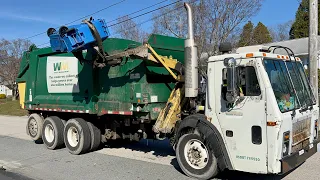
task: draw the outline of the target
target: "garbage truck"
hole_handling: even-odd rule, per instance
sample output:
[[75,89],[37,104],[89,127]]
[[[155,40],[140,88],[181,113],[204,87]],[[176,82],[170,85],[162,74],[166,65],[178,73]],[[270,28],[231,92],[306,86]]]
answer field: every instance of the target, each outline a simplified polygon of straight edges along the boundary
[[103,20],[85,20],[81,24],[70,27],[62,27],[58,30],[52,28],[48,30],[51,47],[39,49],[32,45],[24,54],[17,79],[21,107],[29,112],[26,131],[35,143],[43,143],[48,149],[52,150],[64,147],[72,154],[76,155],[95,151],[103,143],[124,139],[134,141],[145,139],[169,140],[175,151],[178,163],[182,171],[188,176],[201,179],[210,179],[225,170],[233,170],[263,174],[283,174],[298,166],[314,154],[317,150],[319,108],[300,59],[288,47],[276,46],[267,47],[261,46],[239,48],[235,53],[227,43],[221,44],[218,55],[208,57],[204,59],[207,63],[206,74],[200,73],[199,60],[193,30],[192,10],[189,4],[185,4],[188,17],[188,33],[186,39],[152,34],[147,42],[141,43],[129,40],[111,37]]

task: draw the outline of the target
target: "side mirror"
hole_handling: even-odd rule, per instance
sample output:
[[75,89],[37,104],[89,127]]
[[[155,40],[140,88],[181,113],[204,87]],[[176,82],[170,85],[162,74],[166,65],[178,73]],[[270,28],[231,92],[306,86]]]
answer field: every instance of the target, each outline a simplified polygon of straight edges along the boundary
[[233,58],[226,58],[224,61],[225,65],[227,65],[227,87],[226,100],[230,103],[231,103],[235,102],[237,97],[238,97],[238,89],[237,85],[238,79],[238,69],[236,66],[236,60]]

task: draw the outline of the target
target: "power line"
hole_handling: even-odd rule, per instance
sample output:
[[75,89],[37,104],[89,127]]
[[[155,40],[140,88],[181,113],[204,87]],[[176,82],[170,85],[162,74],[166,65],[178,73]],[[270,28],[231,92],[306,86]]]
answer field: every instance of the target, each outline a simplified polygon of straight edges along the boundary
[[[179,9],[184,7],[184,5],[180,5],[182,6],[178,6],[178,7],[171,10],[164,14],[162,14],[158,16],[156,16],[140,23],[130,27],[128,28],[131,29],[132,29],[136,27],[151,21],[159,18],[172,13]],[[119,31],[117,32],[112,35],[116,35],[121,34],[121,33],[127,31],[125,30],[129,30],[128,29],[121,31]],[[189,3],[191,4],[195,3],[200,0],[195,0]],[[181,0],[177,1],[174,3],[177,3],[181,1]],[[43,43],[46,44],[50,44],[50,42],[46,42],[48,43]],[[122,23],[121,21],[120,23]],[[49,45],[48,47],[50,47]],[[172,3],[171,4],[172,6]]]
[[[182,1],[183,0],[179,0],[174,2],[160,7],[144,13],[138,15],[133,17],[117,23],[115,23],[107,27],[111,27],[128,21],[134,19],[151,13],[156,11],[170,6],[178,3]],[[165,0],[160,2],[147,7],[134,12],[120,17],[110,21],[107,23],[112,22],[113,22],[122,18],[123,17],[128,16],[133,14],[137,14],[135,13],[140,12],[146,9],[153,7],[169,0]],[[45,45],[50,43],[48,42],[46,43],[40,44],[39,46]],[[155,18],[153,18],[151,19],[149,20],[140,24],[140,25],[147,22],[152,20],[153,19]],[[184,7],[182,6],[178,8]],[[158,16],[160,17],[163,15]],[[174,10],[176,10],[175,8]],[[117,32],[116,34],[118,34]]]
[[164,6],[162,6],[153,10],[149,11],[133,17],[125,20],[121,21],[120,22],[109,25],[109,27],[110,27],[123,23],[136,18],[140,17],[153,12],[164,8],[172,5],[182,1],[183,0],[179,0],[177,1]]
[[[105,10],[110,8],[114,6],[124,2],[125,1],[127,0],[123,0],[121,1],[120,1],[111,5],[94,12],[95,13],[92,13],[82,17],[70,22],[65,24],[66,25],[68,25],[83,19],[87,17],[91,16]],[[162,1],[152,5],[139,10],[129,14],[123,16],[115,19],[108,22],[107,23],[113,22],[116,21],[121,18],[125,16],[129,16],[137,13],[150,8],[163,3],[169,0],[164,0]],[[43,32],[41,33],[40,33],[30,36],[26,38],[25,39],[25,40],[33,38],[46,33],[47,32]],[[59,28],[58,26],[57,28]]]
[[[77,19],[66,24],[64,25],[68,25],[77,21],[81,20],[85,18],[93,15],[105,10],[110,8],[114,6],[124,2],[125,1],[127,0],[122,0],[120,1],[115,3],[108,6],[97,11],[94,11],[96,12],[90,14]],[[43,33],[39,33],[32,36],[30,36],[24,39],[25,40],[27,40],[35,37],[46,33],[47,32],[41,32]]]
[[82,20],[87,17],[89,17],[100,12],[110,8],[114,6],[124,2],[125,1],[127,0],[123,0],[121,1],[120,1],[109,6],[99,10],[95,12],[88,15],[82,17],[66,24],[64,25],[68,25],[71,24],[80,20]]
[[43,46],[47,44],[50,44],[50,42],[45,42],[47,43],[43,43],[35,46],[39,47]]
[[[162,1],[152,5],[136,11],[125,15],[115,19],[107,22],[107,24],[118,20],[122,18],[123,17],[132,15],[145,10],[158,5],[163,3],[169,0],[164,0]],[[50,42],[46,42],[48,43],[43,43],[39,45],[36,46],[39,47],[40,47],[47,44],[50,44]],[[75,21],[74,21],[70,23],[67,24],[70,24],[77,21],[76,19]],[[46,33],[44,32],[45,33],[40,33],[39,35]],[[143,15],[138,15],[138,17],[139,17]],[[154,9],[152,12],[155,11]],[[80,19],[81,18],[77,19],[80,20]],[[133,17],[136,18],[137,18],[137,17]],[[133,19],[132,17],[131,19]]]
[[129,14],[127,14],[118,18],[115,19],[107,22],[107,24],[118,20],[118,19],[122,19],[121,18],[126,16],[130,16],[137,13],[150,8],[163,3],[169,0],[164,0],[160,2],[144,8]]
[[[167,15],[179,9],[184,7],[184,5],[180,5],[182,6],[178,6],[177,8],[171,10],[166,13],[162,14],[158,16],[156,16],[145,21],[143,21],[143,22],[130,27],[129,29],[131,29],[141,25],[148,22],[159,18],[165,15]],[[128,29],[120,31],[119,31],[112,35],[114,35],[119,34],[126,31]],[[195,0],[189,3],[191,4],[195,3],[200,0]],[[178,3],[177,1],[176,3]]]
[[[134,28],[148,22],[159,18],[165,15],[171,14],[172,13],[179,9],[184,7],[184,5],[180,5],[182,6],[178,6],[178,7],[171,10],[166,13],[162,14],[158,16],[156,16],[147,20],[142,22],[142,23],[137,24],[129,28],[130,29]],[[43,43],[39,45],[36,46],[42,46],[48,44],[50,44],[50,42],[46,42],[48,43]],[[191,4],[195,3],[200,0],[195,0],[189,3]],[[124,30],[119,32],[118,32],[112,35],[121,34],[119,33],[126,31]],[[174,3],[177,3],[181,1],[181,0],[177,1]],[[154,12],[153,10],[150,12],[148,13]],[[171,5],[173,4],[172,2]],[[46,46],[49,47],[51,46]],[[158,7],[157,9],[159,9]],[[44,48],[46,48],[45,46]],[[166,6],[167,8],[167,5]],[[145,13],[144,14],[145,16]]]

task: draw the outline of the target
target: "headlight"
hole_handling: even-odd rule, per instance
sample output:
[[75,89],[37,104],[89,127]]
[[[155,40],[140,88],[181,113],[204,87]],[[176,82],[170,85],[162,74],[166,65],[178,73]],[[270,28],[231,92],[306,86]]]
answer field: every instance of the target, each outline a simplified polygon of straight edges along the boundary
[[284,132],[283,137],[283,141],[282,156],[284,157],[288,155],[289,153],[290,136],[290,131],[286,131],[288,132]]
[[287,152],[287,148],[288,150],[287,146],[283,146],[283,154],[286,154]]

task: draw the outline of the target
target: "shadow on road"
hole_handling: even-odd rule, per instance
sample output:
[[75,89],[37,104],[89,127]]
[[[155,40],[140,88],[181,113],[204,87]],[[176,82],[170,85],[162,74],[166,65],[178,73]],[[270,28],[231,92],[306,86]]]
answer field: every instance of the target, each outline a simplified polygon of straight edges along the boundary
[[[117,148],[115,149],[122,148],[129,149],[133,151],[138,151],[146,153],[152,152],[152,155],[157,156],[165,157],[168,156],[175,156],[175,153],[173,149],[170,145],[168,140],[161,141],[155,140],[140,140],[142,141],[128,143],[128,141],[117,141],[106,144],[101,148]],[[283,175],[274,175],[256,174],[237,171],[234,171],[226,170],[222,172],[218,175],[217,179],[228,180],[257,180],[255,179],[264,180],[279,180],[284,178],[289,174],[294,171],[302,165],[302,164],[296,168]],[[182,174],[184,174],[182,170],[180,168],[176,158],[173,158],[170,163],[176,170]]]
[[[280,180],[282,179],[293,171],[295,170],[295,169],[284,175],[273,175],[257,174],[242,172],[238,171],[234,171],[226,170],[220,173],[215,179],[228,180],[258,180],[256,179],[263,180]],[[175,158],[171,161],[171,165],[178,171],[182,174],[184,174],[179,165],[176,158]]]
[[152,140],[148,139],[150,140],[142,140],[138,142],[118,141],[110,142],[105,144],[104,147],[107,148],[111,149],[114,148],[116,149],[121,148],[129,149],[133,151],[138,151],[146,153],[152,153],[152,155],[157,156],[165,157],[170,156],[175,156],[175,153],[173,149],[170,145],[168,140],[159,141],[157,140]]
[[7,171],[6,170],[6,169],[1,166],[0,167],[0,179],[3,180],[33,180],[33,179],[23,176],[22,175]]

